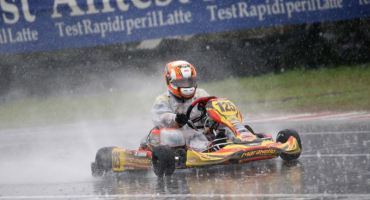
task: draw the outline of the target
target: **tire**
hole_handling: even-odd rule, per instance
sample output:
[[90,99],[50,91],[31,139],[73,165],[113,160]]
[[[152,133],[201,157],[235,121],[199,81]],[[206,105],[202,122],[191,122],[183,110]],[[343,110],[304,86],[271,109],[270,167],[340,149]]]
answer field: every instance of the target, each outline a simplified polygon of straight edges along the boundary
[[117,147],[104,147],[100,149],[99,149],[97,153],[95,158],[95,162],[91,163],[91,169],[93,178],[94,177],[99,177],[103,176],[107,173],[111,171],[112,171],[112,149]]
[[[291,129],[287,129],[280,131],[277,136],[276,142],[284,143],[287,142],[290,136],[293,136],[297,141],[300,149],[302,150],[302,146],[301,141],[299,134],[295,130]],[[293,161],[298,159],[301,153],[293,154],[291,154],[281,153],[280,156],[284,161]]]
[[152,154],[152,162],[154,173],[159,177],[167,176],[171,176],[174,173],[175,169],[175,155],[173,150],[168,146],[156,146],[158,147],[154,147]]

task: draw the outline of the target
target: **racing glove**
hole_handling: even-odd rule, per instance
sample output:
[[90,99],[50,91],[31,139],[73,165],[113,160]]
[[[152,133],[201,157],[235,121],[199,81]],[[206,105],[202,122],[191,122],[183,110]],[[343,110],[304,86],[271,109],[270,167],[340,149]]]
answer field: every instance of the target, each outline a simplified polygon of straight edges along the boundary
[[185,114],[179,113],[177,115],[176,113],[175,121],[180,128],[184,126],[188,121],[188,119]]

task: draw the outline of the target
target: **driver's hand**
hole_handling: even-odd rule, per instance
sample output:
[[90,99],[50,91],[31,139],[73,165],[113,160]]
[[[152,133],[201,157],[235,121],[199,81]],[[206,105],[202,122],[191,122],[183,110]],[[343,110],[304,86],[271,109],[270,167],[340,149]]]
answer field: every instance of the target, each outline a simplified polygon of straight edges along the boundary
[[188,119],[185,114],[179,113],[177,114],[176,115],[175,120],[179,128],[180,126],[180,128],[183,127],[188,121]]

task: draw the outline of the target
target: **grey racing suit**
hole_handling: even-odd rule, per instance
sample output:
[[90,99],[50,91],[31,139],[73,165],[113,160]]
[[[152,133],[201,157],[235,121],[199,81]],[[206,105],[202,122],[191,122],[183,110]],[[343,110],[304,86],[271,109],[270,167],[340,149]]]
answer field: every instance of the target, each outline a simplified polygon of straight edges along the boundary
[[[193,101],[199,98],[209,96],[205,90],[198,88],[193,98],[187,99],[183,102],[172,95],[169,91],[157,97],[154,103],[152,108],[151,113],[152,120],[154,125],[160,128],[178,128],[176,124],[175,119],[177,113],[181,113],[186,114],[186,111]],[[208,141],[201,131],[197,131],[185,125],[184,127],[180,128],[183,131],[187,145],[198,151],[202,151],[206,149],[209,142]],[[201,112],[195,107],[192,111],[190,115],[190,120],[200,116]]]

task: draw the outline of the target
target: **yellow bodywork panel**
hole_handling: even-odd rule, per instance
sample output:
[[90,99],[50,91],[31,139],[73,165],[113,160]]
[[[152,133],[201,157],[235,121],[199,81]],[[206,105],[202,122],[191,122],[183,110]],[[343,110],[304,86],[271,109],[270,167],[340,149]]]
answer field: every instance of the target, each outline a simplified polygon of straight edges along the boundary
[[113,171],[123,171],[125,170],[124,166],[126,158],[126,150],[124,149],[113,149],[112,156],[112,161]]
[[133,151],[124,149],[114,148],[112,152],[112,165],[113,171],[117,171],[134,170],[148,169],[151,168],[151,157],[144,151]]

